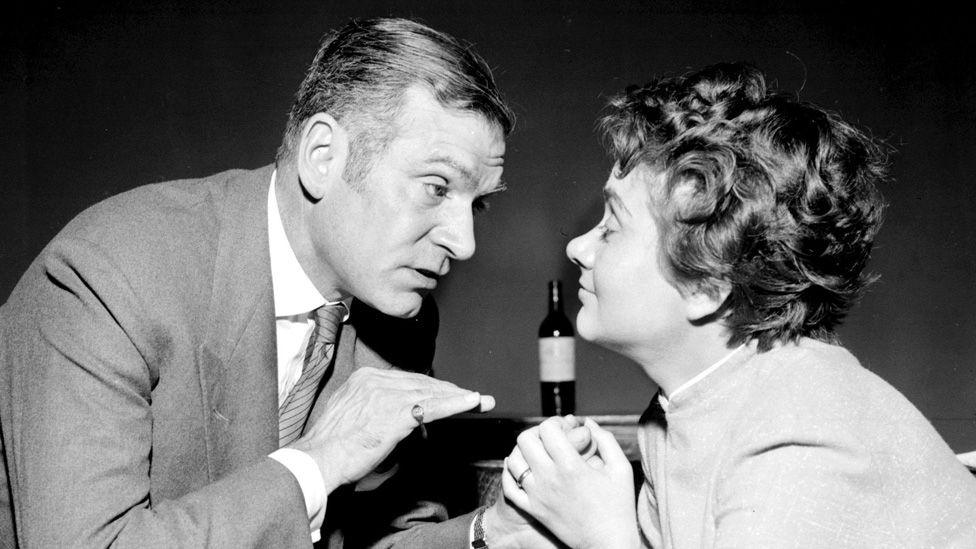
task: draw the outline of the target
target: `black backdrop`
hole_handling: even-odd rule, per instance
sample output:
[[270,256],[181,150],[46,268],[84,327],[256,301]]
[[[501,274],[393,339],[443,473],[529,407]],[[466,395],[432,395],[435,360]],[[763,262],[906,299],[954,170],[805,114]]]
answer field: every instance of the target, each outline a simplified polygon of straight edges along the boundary
[[[271,162],[293,93],[322,33],[354,16],[410,15],[474,43],[494,68],[501,87],[520,117],[509,143],[505,176],[510,188],[477,223],[478,252],[473,260],[458,266],[438,291],[442,323],[436,367],[440,376],[498,397],[500,413],[537,414],[535,329],[544,314],[546,279],[562,277],[574,314],[576,273],[564,256],[565,243],[597,220],[607,166],[592,125],[608,94],[653,77],[673,75],[720,60],[749,60],[764,69],[777,87],[842,113],[894,146],[893,181],[884,188],[890,207],[872,264],[881,279],[852,314],[841,336],[865,365],[896,386],[927,415],[956,451],[976,450],[976,300],[972,174],[976,172],[976,74],[972,30],[959,15],[930,2],[897,8],[879,4],[850,9],[836,2],[798,3],[786,8],[775,2],[683,2],[489,1],[203,3],[133,0],[80,8],[41,2],[6,13],[2,34],[2,199],[0,203],[0,298],[4,299],[33,256],[74,214],[99,199],[143,183],[208,174],[231,167],[255,167]],[[581,413],[638,413],[655,388],[631,362],[580,341],[578,355],[578,398]]]

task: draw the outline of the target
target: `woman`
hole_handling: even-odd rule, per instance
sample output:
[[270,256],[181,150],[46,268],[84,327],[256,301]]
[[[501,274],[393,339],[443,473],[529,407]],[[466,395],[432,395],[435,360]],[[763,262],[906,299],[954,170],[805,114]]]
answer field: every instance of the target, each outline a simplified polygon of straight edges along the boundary
[[882,157],[876,144],[832,113],[767,91],[762,74],[744,65],[722,64],[682,77],[631,88],[611,102],[602,124],[615,166],[604,188],[605,214],[597,227],[570,242],[566,253],[581,268],[578,334],[635,360],[661,389],[641,418],[639,432],[644,480],[635,504],[629,463],[611,435],[588,419],[599,459],[579,457],[555,420],[523,434],[509,458],[503,488],[507,498],[573,547],[976,547],[976,482],[921,414],[893,388],[865,369],[836,340],[835,329],[870,278],[863,271],[881,220],[882,202],[875,185],[882,177]]

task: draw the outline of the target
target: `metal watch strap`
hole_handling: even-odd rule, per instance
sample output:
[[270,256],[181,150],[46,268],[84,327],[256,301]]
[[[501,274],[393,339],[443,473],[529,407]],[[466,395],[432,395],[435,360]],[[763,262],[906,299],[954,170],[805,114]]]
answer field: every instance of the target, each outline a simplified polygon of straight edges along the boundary
[[488,542],[487,544],[483,523],[483,517],[488,507],[481,507],[475,516],[473,524],[473,530],[474,538],[471,544],[472,549],[489,549]]

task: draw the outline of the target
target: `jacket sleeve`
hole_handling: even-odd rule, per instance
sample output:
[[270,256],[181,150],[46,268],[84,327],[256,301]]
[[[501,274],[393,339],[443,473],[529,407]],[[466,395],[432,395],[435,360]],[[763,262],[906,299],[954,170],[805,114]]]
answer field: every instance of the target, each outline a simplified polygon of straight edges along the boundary
[[[3,435],[19,546],[24,547],[205,547],[310,546],[308,523],[299,486],[286,468],[266,457],[173,500],[152,501],[153,435],[152,390],[160,378],[142,344],[147,338],[166,337],[142,317],[154,304],[142,302],[108,254],[87,241],[60,242],[33,265],[3,310],[3,368],[0,395]],[[186,463],[187,468],[204,464]]]
[[337,547],[336,536],[342,539],[345,547],[367,547],[377,549],[403,548],[422,549],[451,549],[468,546],[468,530],[474,513],[470,513],[448,519],[448,496],[437,481],[444,480],[427,466],[435,462],[420,463],[426,457],[420,441],[408,439],[397,449],[397,473],[379,486],[364,490],[361,486],[347,486],[329,496],[329,509],[324,526],[321,547]]

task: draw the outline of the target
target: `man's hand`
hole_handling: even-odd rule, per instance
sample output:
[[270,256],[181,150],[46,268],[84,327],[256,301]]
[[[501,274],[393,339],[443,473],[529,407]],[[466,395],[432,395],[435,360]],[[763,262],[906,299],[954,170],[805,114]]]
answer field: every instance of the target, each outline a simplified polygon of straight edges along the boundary
[[426,423],[471,410],[488,411],[494,407],[494,399],[421,374],[396,370],[386,370],[364,367],[355,371],[327,402],[325,411],[319,417],[310,419],[304,435],[289,446],[307,453],[316,461],[322,474],[327,495],[343,484],[355,482],[368,474],[390,454],[395,446],[420,425],[410,411],[416,405],[423,407],[423,421]]

